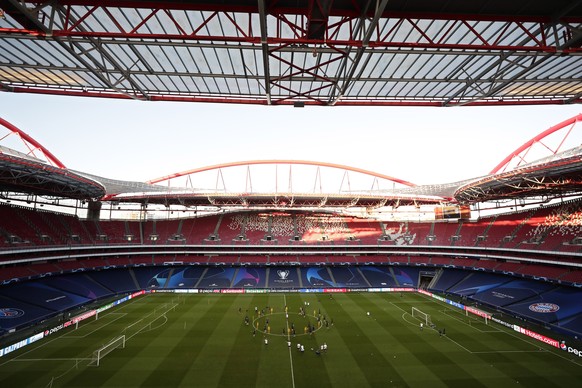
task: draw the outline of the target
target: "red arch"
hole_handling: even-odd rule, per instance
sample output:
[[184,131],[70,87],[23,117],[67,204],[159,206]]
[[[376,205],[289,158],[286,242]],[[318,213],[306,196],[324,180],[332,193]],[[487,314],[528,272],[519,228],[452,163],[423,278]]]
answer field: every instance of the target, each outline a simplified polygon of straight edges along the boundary
[[[576,124],[578,121],[582,121],[582,114],[577,114],[579,115],[573,117],[558,124],[542,132],[534,137],[528,141],[511,153],[498,164],[489,174],[496,174],[514,158],[516,157],[524,151],[528,149],[538,142],[551,134],[560,130],[568,126]],[[554,152],[557,153],[558,149]]]
[[0,117],[0,124],[12,132],[18,134],[18,136],[35,147],[35,149],[39,149],[44,155],[50,163],[51,162],[55,166],[66,170],[66,166],[47,149],[38,142],[33,138],[12,124]]
[[372,176],[379,178],[384,179],[411,187],[415,187],[416,185],[407,181],[371,171],[344,165],[331,163],[300,160],[251,160],[247,161],[233,162],[214,165],[198,168],[176,173],[147,181],[147,183],[154,184],[162,182],[167,180],[197,173],[231,167],[253,165],[276,164],[308,165],[322,167],[327,167],[346,170]]

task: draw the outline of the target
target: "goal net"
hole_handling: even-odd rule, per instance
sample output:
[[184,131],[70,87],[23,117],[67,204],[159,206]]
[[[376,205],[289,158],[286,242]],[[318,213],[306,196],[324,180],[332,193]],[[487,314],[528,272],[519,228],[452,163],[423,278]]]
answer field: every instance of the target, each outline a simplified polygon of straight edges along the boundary
[[125,335],[116,338],[111,341],[97,350],[93,352],[93,356],[89,365],[94,366],[100,366],[100,360],[110,353],[115,349],[120,348],[125,348],[125,344],[126,340]]
[[415,318],[420,320],[422,322],[429,328],[432,324],[431,318],[429,314],[425,313],[418,309],[414,307],[412,307],[412,311],[411,315]]

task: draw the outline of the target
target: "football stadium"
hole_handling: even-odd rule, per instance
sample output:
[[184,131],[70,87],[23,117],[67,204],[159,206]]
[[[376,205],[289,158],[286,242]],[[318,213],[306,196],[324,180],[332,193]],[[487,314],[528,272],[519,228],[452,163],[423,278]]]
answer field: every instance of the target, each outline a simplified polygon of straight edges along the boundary
[[[468,1],[378,0],[135,1],[131,0],[0,0],[0,197],[0,385],[12,387],[571,387],[582,380],[582,113],[582,2],[563,0]],[[427,146],[397,143],[406,132],[434,121],[434,136]],[[462,117],[463,135],[450,135],[455,116]],[[191,125],[186,133],[176,126],[180,119]],[[483,130],[481,120],[497,127]],[[428,177],[419,184],[416,171]]]

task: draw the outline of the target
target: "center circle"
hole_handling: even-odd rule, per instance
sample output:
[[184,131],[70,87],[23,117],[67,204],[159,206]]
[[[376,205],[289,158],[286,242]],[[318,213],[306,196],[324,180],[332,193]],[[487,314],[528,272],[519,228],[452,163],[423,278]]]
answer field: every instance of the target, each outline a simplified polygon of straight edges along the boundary
[[277,336],[303,336],[312,334],[324,327],[329,327],[329,323],[324,316],[316,316],[291,312],[278,312],[265,314],[254,318],[252,322],[253,328],[259,333]]

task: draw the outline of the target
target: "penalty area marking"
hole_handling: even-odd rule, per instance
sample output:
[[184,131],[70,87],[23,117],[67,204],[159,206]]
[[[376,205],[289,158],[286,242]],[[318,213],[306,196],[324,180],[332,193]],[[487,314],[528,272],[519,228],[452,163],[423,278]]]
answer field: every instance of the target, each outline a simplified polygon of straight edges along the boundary
[[[579,365],[582,365],[576,362],[576,360],[567,358],[562,355],[555,352],[551,352],[545,349],[537,350],[508,350],[476,351],[472,351],[455,341],[448,336],[443,337],[447,339],[466,351],[471,354],[489,354],[512,353],[535,353],[544,352],[555,355],[561,358],[572,362]],[[506,332],[497,328],[496,331],[491,331],[491,333],[496,332],[506,333],[507,334],[531,345],[536,345],[535,343],[531,342],[524,338],[521,338],[511,332]],[[406,322],[411,323],[404,318],[405,315],[411,315],[403,309],[392,302],[389,302],[394,306],[402,311],[403,311],[403,318]],[[453,312],[452,308],[448,308]],[[452,317],[450,318],[457,319]],[[474,327],[469,325],[467,326]],[[446,316],[450,317],[449,315]],[[466,324],[465,322],[462,323]]]
[[[450,309],[441,310],[440,313],[463,324],[472,328],[482,333],[502,333],[502,331],[497,328],[487,325],[487,326],[492,328],[489,330],[482,330],[477,326],[473,326],[472,324],[465,322],[465,320],[458,317],[459,314],[462,315],[461,312],[462,310],[457,311]],[[468,318],[478,324],[483,325],[484,323],[480,320],[474,317],[468,317]]]
[[[412,315],[400,307],[391,302],[390,303],[392,304],[397,308],[403,311],[402,317],[405,322],[416,325],[418,324],[411,322],[406,319],[407,316],[411,316]],[[469,353],[472,354],[474,353],[462,345],[447,336],[444,336],[444,337]],[[426,328],[432,330],[436,331],[437,330],[430,327]]]
[[[54,337],[46,341],[46,337],[39,341],[35,342],[35,346],[14,357],[14,358],[9,359],[2,363],[0,363],[0,367],[5,365],[9,363],[9,362],[13,362],[25,355],[35,351],[53,342],[54,341],[61,340],[66,333],[67,332],[63,332],[63,334],[56,333],[50,337]],[[125,303],[116,308],[117,312],[112,311],[107,313],[106,315],[114,313],[119,313],[119,310],[127,307],[131,305],[136,301],[145,299],[147,297],[152,294],[147,294],[140,298],[133,298],[129,300]],[[65,328],[62,330],[70,330],[69,328]],[[90,324],[91,322],[86,323]]]
[[[69,333],[65,333],[62,337],[63,338],[69,338],[74,339],[85,338],[90,335],[96,332],[127,315],[127,313],[109,313],[111,314],[107,314],[107,316],[115,315],[119,315],[119,316],[106,323],[105,323],[93,330],[83,335],[70,335]],[[101,321],[98,319],[91,322],[90,322],[83,327],[87,327],[90,323]],[[75,329],[75,331],[70,333],[75,332],[80,329]],[[100,319],[104,319],[106,318],[102,318]]]

